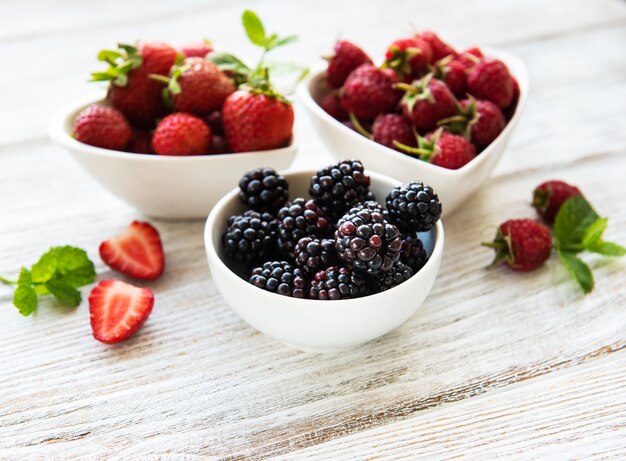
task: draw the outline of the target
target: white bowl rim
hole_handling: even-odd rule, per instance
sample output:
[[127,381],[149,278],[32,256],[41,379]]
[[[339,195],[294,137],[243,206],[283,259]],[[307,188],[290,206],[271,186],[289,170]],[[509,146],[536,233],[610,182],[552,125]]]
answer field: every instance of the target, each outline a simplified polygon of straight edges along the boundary
[[66,105],[56,112],[51,119],[48,128],[49,137],[59,145],[75,151],[82,151],[99,156],[138,161],[159,161],[164,162],[187,161],[194,161],[198,162],[207,161],[211,159],[235,157],[239,158],[251,156],[285,153],[293,151],[298,147],[294,128],[290,144],[284,148],[247,152],[180,156],[168,155],[161,155],[127,152],[97,147],[86,144],[74,139],[66,129],[70,124],[71,119],[76,116],[79,111],[93,104],[106,104],[104,97],[97,98],[90,96],[75,101]]
[[[376,297],[381,301],[379,306],[389,309],[388,303],[384,302],[384,297],[395,298],[393,291],[399,287],[396,287],[360,298],[340,300],[316,300],[287,297],[251,286],[249,287],[256,288],[255,296],[271,297],[267,299],[288,301],[295,308],[333,309],[354,307],[366,298]],[[233,282],[249,285],[247,281],[241,278],[230,269],[218,255],[212,241],[212,230],[217,224],[216,217],[220,211],[229,202],[239,196],[239,188],[234,188],[220,199],[213,207],[206,221],[204,232],[205,249],[210,260],[215,261]],[[444,244],[444,230],[441,218],[435,225],[435,243],[431,254],[424,266],[402,285],[414,283],[421,279],[420,272],[423,276],[429,270],[438,270],[434,267],[441,258]],[[374,180],[382,180],[398,184],[402,182],[380,173],[366,170],[367,174]],[[314,174],[317,170],[313,168],[279,171],[284,176],[306,174]]]
[[313,98],[310,91],[310,83],[326,71],[327,61],[321,61],[314,65],[308,76],[297,88],[297,96],[305,105],[319,117],[336,124],[337,128],[345,130],[359,142],[368,141],[391,157],[391,161],[395,156],[396,160],[418,162],[422,168],[451,179],[469,174],[486,162],[486,158],[492,155],[495,151],[494,147],[516,124],[522,113],[527,101],[530,86],[527,68],[521,59],[509,52],[494,48],[486,47],[481,47],[487,57],[493,56],[504,61],[508,66],[512,62],[517,72],[511,72],[518,82],[520,89],[520,94],[515,112],[502,131],[494,141],[478,155],[468,163],[459,169],[448,169],[414,158],[365,138],[364,136],[345,126],[324,111]]

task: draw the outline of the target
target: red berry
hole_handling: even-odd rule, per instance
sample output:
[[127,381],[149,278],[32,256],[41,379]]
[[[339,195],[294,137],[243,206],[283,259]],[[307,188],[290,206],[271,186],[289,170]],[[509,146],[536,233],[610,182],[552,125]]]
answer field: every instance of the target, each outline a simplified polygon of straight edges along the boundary
[[393,143],[396,141],[402,144],[415,147],[416,143],[415,135],[413,134],[412,125],[406,118],[398,114],[380,114],[374,121],[372,128],[372,132],[373,140],[387,147],[396,150],[400,149]]
[[445,84],[439,80],[427,76],[409,86],[401,86],[405,91],[401,104],[404,115],[420,130],[425,131],[429,131],[435,129],[439,120],[449,117],[455,114],[457,109],[457,102],[453,94]]
[[336,92],[327,95],[321,100],[320,105],[322,109],[334,118],[338,120],[346,120],[348,117],[348,113],[342,105],[339,96]]
[[175,62],[177,55],[176,50],[165,43],[157,42],[141,42],[136,53],[142,58],[139,67],[127,71],[127,81],[123,84],[119,84],[113,79],[106,97],[113,107],[119,110],[127,117],[131,124],[140,128],[152,128],[157,118],[167,113],[167,109],[162,99],[162,84],[149,78],[151,74],[167,75],[170,69]]
[[152,147],[152,132],[145,130],[133,130],[133,134],[129,145],[127,149],[128,152],[146,154],[155,154],[154,150]]
[[163,118],[157,127],[154,134],[152,144],[155,152],[160,155],[198,155],[207,154],[210,145],[212,133],[209,127],[205,124],[201,118],[190,114],[182,113],[174,113]]
[[121,234],[102,242],[99,248],[101,258],[109,267],[130,277],[142,280],[153,280],[161,276],[164,270],[165,262],[162,244],[158,231],[150,224],[146,222],[133,221],[129,227]]
[[225,75],[215,64],[199,57],[186,58],[180,66],[175,66],[172,71],[181,70],[180,76],[169,78],[175,80],[179,86],[179,91],[171,91],[171,98],[175,111],[186,112],[198,115],[207,115],[216,110],[220,110],[227,97],[236,90],[232,80]]
[[435,63],[433,67],[434,69],[434,77],[444,82],[455,96],[455,97],[460,98],[465,97],[466,91],[467,74],[463,64],[456,60],[449,60],[449,58],[444,58],[444,59]]
[[122,113],[112,108],[99,105],[92,105],[82,110],[75,119],[73,131],[75,139],[86,144],[107,149],[116,150],[125,150],[131,139],[132,134],[132,130]]
[[536,187],[533,193],[532,205],[537,211],[543,220],[548,223],[552,224],[558,212],[565,201],[574,196],[583,196],[577,187],[559,180],[551,180],[543,183]]
[[400,81],[410,81],[421,76],[433,59],[433,53],[429,43],[420,37],[413,37],[395,40],[388,48],[385,55],[385,62],[384,66],[395,70]]
[[436,139],[435,147],[432,154],[429,159],[430,163],[448,169],[459,169],[471,161],[476,155],[475,147],[471,143],[461,136],[444,132],[437,138],[436,133],[432,133],[426,136],[428,140]]
[[453,47],[441,40],[439,36],[433,32],[429,31],[425,31],[417,35],[419,37],[423,40],[429,44],[432,51],[432,62],[438,61],[448,56],[456,57],[458,53],[454,49]]
[[482,245],[496,249],[496,256],[492,264],[504,263],[516,271],[529,271],[534,270],[542,266],[550,256],[552,248],[552,239],[550,229],[544,225],[530,219],[516,219],[506,221],[500,225],[494,241]]
[[484,56],[480,48],[474,47],[475,48],[470,48],[464,51],[457,56],[457,59],[468,71],[481,61]]
[[487,147],[494,140],[495,140],[505,127],[506,123],[504,116],[498,107],[489,101],[480,101],[470,98],[461,101],[459,105],[459,116],[453,118],[455,120],[445,125],[450,132],[465,134],[476,148],[480,151]]
[[207,55],[213,51],[213,49],[209,41],[205,41],[190,43],[180,47],[180,51],[185,58],[194,57],[204,58]]
[[513,98],[514,91],[513,80],[506,65],[502,61],[495,59],[483,59],[470,70],[467,79],[467,86],[468,90],[474,97],[492,102],[502,109],[510,105]]
[[328,59],[327,76],[328,83],[335,88],[341,87],[350,73],[359,66],[366,63],[370,64],[373,62],[368,55],[356,45],[344,40],[340,40],[335,44],[333,56]]
[[341,103],[346,110],[353,113],[357,118],[365,120],[373,120],[378,114],[383,113],[391,112],[395,109],[400,98],[400,93],[393,86],[395,82],[389,73],[382,70],[371,64],[363,64],[352,72],[347,78],[343,87],[340,92],[340,97]]
[[154,294],[147,288],[139,288],[118,280],[111,279],[102,281],[92,289],[89,298],[90,320],[94,338],[99,341],[108,344],[113,344],[126,340],[138,330],[148,317],[152,310],[154,303]]
[[254,93],[244,90],[238,90],[227,98],[224,104],[222,112],[223,124],[227,142],[232,152],[247,152],[274,149],[284,147],[289,143],[292,136],[292,132],[294,117],[293,106],[280,97],[269,96],[261,93]]
[[513,96],[511,102],[507,108],[502,112],[506,115],[507,119],[511,118],[515,112],[519,100],[520,94],[520,89],[518,81],[513,76]]

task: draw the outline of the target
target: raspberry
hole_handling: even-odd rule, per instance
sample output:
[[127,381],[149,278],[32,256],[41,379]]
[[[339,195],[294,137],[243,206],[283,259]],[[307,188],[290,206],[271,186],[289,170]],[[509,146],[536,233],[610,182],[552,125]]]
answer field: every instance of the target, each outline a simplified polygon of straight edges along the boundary
[[386,206],[390,222],[396,225],[405,232],[420,232],[430,230],[440,218],[442,210],[441,204],[437,195],[431,187],[419,181],[414,181],[395,188],[389,193],[386,199]]
[[310,284],[309,298],[323,300],[333,300],[357,298],[369,294],[369,288],[366,279],[349,267],[332,266],[324,270],[317,272]]
[[399,261],[397,261],[388,271],[380,274],[377,279],[379,291],[385,291],[399,285],[407,280],[414,275],[413,269],[407,265]]
[[309,193],[316,203],[328,217],[335,219],[341,216],[353,205],[366,199],[371,181],[369,176],[364,173],[364,168],[361,162],[357,160],[344,160],[336,164],[320,169],[311,179]]
[[433,59],[433,53],[431,47],[427,41],[418,36],[395,40],[388,48],[385,55],[385,62],[382,67],[391,68],[397,73],[399,80],[404,81],[409,81],[415,78],[419,78]]
[[416,128],[423,131],[429,131],[437,128],[437,122],[442,119],[449,117],[455,114],[457,109],[457,102],[454,96],[448,87],[442,81],[435,79],[430,74],[420,80],[410,85],[406,84],[398,84],[397,87],[405,91],[401,101],[402,110],[405,117],[411,121]]
[[578,188],[562,181],[558,180],[547,181],[541,184],[534,190],[533,195],[532,206],[534,207],[545,222],[552,224],[558,212],[565,201],[571,197],[576,196],[583,196]]
[[448,57],[434,63],[433,67],[434,77],[439,80],[443,81],[448,87],[455,97],[459,98],[463,98],[466,93],[467,78],[465,66],[459,60],[452,60]]
[[336,88],[341,87],[350,73],[359,66],[366,63],[371,64],[372,62],[368,55],[357,46],[345,40],[342,40],[337,42],[334,48],[334,55],[328,59],[327,78],[329,84]]
[[306,293],[307,283],[303,270],[294,266],[290,263],[285,261],[268,261],[259,267],[255,267],[252,271],[248,281],[255,286],[264,290],[286,296],[297,298],[304,298]]
[[313,200],[307,200],[303,198],[296,198],[291,202],[287,202],[278,212],[277,216],[279,221],[278,230],[278,247],[286,255],[293,256],[293,251],[296,245],[301,238],[309,236],[315,236],[321,238],[325,237],[328,233],[330,228],[328,220],[321,209],[320,210]]
[[423,242],[414,234],[409,234],[401,233],[402,246],[400,260],[402,262],[411,268],[415,272],[419,271],[424,265],[428,259],[426,252],[423,246]]
[[404,116],[397,114],[380,114],[374,121],[372,129],[372,136],[374,141],[394,150],[399,150],[394,141],[410,146],[416,146],[416,140],[412,129],[412,125]]
[[503,263],[517,271],[530,271],[541,267],[549,257],[552,249],[552,236],[549,228],[531,219],[513,219],[502,223],[499,227],[493,242],[484,242],[483,245],[496,250],[496,256],[492,265]]
[[240,193],[239,194],[241,201],[251,209],[275,212],[287,202],[288,198],[288,184],[284,177],[277,174],[274,169],[267,167],[265,168],[257,168],[245,173],[239,182]]
[[335,236],[337,252],[340,260],[352,265],[357,270],[371,274],[375,274],[389,270],[393,264],[399,259],[402,243],[399,237],[400,233],[399,229],[385,220],[384,212],[379,209],[371,209],[361,206],[354,207],[339,221]]
[[314,273],[320,270],[336,263],[337,257],[334,239],[320,239],[312,237],[305,237],[299,240],[294,250],[294,255],[295,263],[307,273]]
[[322,99],[320,103],[320,107],[326,112],[334,118],[341,121],[348,119],[348,114],[345,109],[341,104],[339,96],[336,92],[327,95]]
[[495,59],[483,59],[471,69],[467,78],[467,87],[469,92],[476,98],[492,102],[502,110],[511,104],[514,92],[513,80],[506,65],[502,61]]
[[371,64],[363,64],[351,72],[340,92],[340,98],[342,106],[349,112],[353,113],[357,118],[365,120],[373,120],[378,114],[382,113],[393,112],[400,98],[401,94],[393,88],[395,81],[393,74],[380,69]]
[[417,35],[419,37],[430,45],[432,52],[432,61],[438,61],[448,56],[455,57],[459,54],[451,46],[443,41],[438,35],[433,32],[429,31],[425,31]]
[[231,216],[228,221],[228,226],[223,238],[226,255],[237,262],[254,263],[260,260],[270,252],[274,247],[276,242],[278,226],[277,220],[270,213],[260,213],[253,211],[247,211],[241,215]]

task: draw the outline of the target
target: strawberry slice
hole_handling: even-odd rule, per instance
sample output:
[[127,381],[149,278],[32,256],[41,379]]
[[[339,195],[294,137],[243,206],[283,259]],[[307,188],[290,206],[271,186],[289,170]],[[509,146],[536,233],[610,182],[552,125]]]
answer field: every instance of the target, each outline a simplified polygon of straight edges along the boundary
[[142,280],[153,280],[159,277],[163,272],[165,264],[163,249],[158,231],[150,224],[146,222],[134,221],[124,233],[101,243],[99,250],[101,258],[109,267],[130,277]]
[[150,289],[137,287],[115,279],[110,279],[102,281],[92,289],[89,297],[90,319],[94,338],[102,343],[113,344],[126,340],[135,333],[148,317],[154,305],[154,295]]

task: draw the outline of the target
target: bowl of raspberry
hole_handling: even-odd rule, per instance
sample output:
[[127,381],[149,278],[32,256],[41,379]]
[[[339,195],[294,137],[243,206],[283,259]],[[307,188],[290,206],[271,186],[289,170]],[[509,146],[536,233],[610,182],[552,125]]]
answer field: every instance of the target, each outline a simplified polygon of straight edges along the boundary
[[303,351],[323,353],[351,349],[379,337],[400,326],[422,305],[436,279],[444,245],[444,230],[440,219],[442,207],[436,192],[428,185],[416,180],[402,184],[387,176],[366,170],[359,160],[344,160],[320,169],[277,173],[273,168],[257,168],[246,173],[239,181],[239,187],[226,194],[214,207],[207,220],[204,239],[208,263],[217,288],[234,311],[251,326],[290,347]]
[[361,159],[372,169],[403,181],[419,178],[436,189],[444,206],[444,214],[450,214],[473,193],[491,174],[509,142],[526,103],[529,85],[526,67],[519,58],[502,50],[474,48],[459,52],[432,32],[423,32],[392,42],[388,47],[382,63],[377,66],[366,52],[346,39],[338,41],[330,58],[315,69],[297,92],[321,138],[335,158],[340,159],[358,152]]

